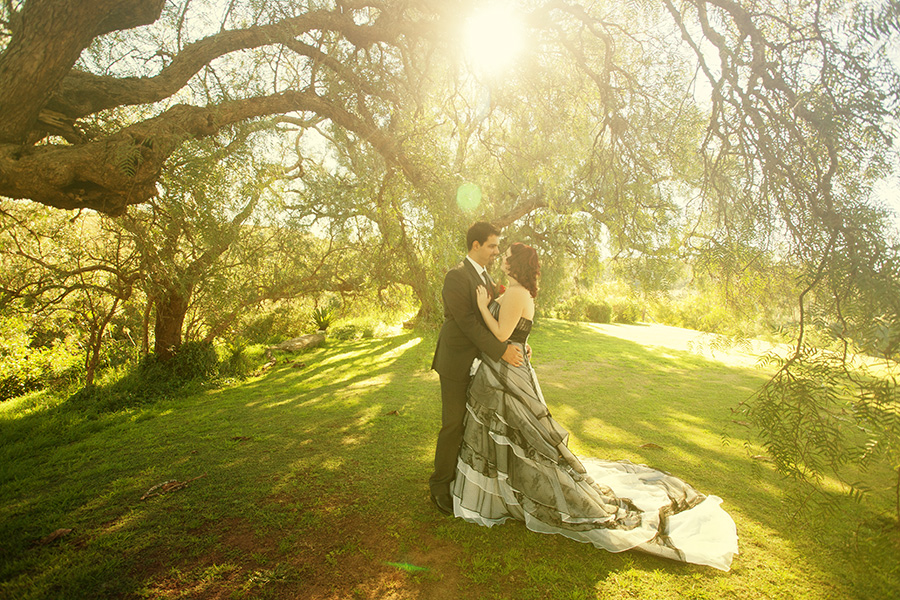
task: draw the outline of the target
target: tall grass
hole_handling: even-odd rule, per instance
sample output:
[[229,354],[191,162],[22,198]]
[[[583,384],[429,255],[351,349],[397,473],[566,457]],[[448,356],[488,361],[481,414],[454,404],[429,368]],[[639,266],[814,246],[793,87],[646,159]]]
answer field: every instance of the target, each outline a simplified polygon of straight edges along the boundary
[[[2,598],[700,598],[893,598],[900,586],[896,539],[886,526],[885,507],[869,502],[858,504],[835,492],[834,511],[800,519],[786,502],[786,483],[741,442],[742,425],[733,422],[730,409],[765,381],[762,372],[728,367],[689,353],[644,346],[604,335],[584,325],[540,320],[531,340],[536,368],[553,415],[571,430],[571,445],[577,454],[642,462],[681,476],[701,491],[720,495],[737,523],[741,549],[730,573],[672,562],[636,552],[613,554],[563,538],[532,533],[518,522],[487,529],[442,516],[429,504],[426,486],[440,414],[438,379],[429,369],[434,335],[407,333],[393,337],[337,342],[283,362],[264,375],[229,387],[93,411],[86,403],[35,392],[0,405],[0,592]],[[149,490],[166,481],[175,489],[147,497]],[[72,531],[50,542],[48,535],[68,528]]]

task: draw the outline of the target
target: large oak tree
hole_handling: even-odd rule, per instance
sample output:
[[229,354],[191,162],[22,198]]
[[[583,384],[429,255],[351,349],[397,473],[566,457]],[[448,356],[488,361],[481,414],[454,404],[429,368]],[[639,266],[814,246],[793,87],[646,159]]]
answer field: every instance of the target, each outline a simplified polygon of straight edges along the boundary
[[[387,159],[413,173],[397,141],[383,131],[370,104],[390,94],[374,80],[382,74],[375,72],[389,58],[378,47],[393,44],[417,29],[415,19],[394,3],[339,3],[337,7],[309,10],[300,3],[275,3],[257,10],[237,3],[175,3],[166,16],[164,0],[32,0],[3,3],[5,46],[0,54],[0,195],[31,200],[59,208],[89,208],[114,215],[153,196],[165,161],[187,139],[211,135],[231,124],[266,115],[297,112],[312,119],[328,119],[370,143]],[[270,75],[267,81],[257,80],[251,89],[237,89],[241,82],[227,82],[224,89],[189,103],[178,95],[202,71],[215,78],[214,62],[236,57],[245,50],[274,46],[284,66],[280,74],[270,65],[255,63],[250,68]],[[120,76],[105,64],[97,73],[84,51],[129,29],[169,19],[176,31],[156,40],[157,46],[133,33],[115,47],[120,56],[136,49],[146,64]],[[221,20],[219,30],[193,40],[183,26],[189,9]],[[351,86],[332,85],[335,80]]]

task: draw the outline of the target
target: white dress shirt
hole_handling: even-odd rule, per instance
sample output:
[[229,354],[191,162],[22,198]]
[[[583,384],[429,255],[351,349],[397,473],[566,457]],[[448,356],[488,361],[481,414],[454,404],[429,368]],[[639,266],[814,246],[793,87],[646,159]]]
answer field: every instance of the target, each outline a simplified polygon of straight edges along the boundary
[[479,264],[470,257],[471,256],[466,255],[466,259],[473,265],[476,271],[484,282],[487,288],[487,282],[488,280],[486,276],[487,274],[485,267]]

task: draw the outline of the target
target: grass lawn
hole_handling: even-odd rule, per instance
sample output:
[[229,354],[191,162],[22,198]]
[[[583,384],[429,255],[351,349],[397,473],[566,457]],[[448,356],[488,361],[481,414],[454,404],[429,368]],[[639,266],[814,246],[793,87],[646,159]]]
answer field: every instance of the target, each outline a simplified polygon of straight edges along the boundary
[[[881,507],[837,497],[832,511],[820,516],[796,518],[785,501],[786,483],[745,444],[730,409],[766,380],[764,374],[751,368],[730,366],[687,351],[642,344],[607,335],[588,325],[548,320],[539,322],[531,338],[535,366],[553,415],[572,432],[570,445],[577,454],[644,463],[677,474],[703,492],[717,494],[737,523],[741,551],[729,573],[674,562],[631,551],[613,554],[557,536],[534,534],[517,522],[489,529],[440,515],[428,500],[427,484],[440,416],[439,381],[429,369],[435,336],[410,333],[383,339],[330,343],[238,385],[111,413],[100,413],[37,393],[0,404],[0,599],[153,598],[410,598],[431,599],[515,598],[766,599],[896,598],[900,589],[900,544],[895,523]],[[145,498],[152,487],[165,481],[175,488]],[[59,529],[71,531],[52,541],[46,538]]]

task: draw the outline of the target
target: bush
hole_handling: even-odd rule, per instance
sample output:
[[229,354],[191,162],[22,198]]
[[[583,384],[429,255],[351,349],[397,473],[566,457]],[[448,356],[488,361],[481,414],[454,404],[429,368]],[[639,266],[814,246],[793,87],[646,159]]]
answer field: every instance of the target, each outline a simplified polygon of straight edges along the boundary
[[585,308],[585,315],[588,321],[596,323],[610,323],[612,312],[612,308],[607,302],[602,302],[598,303],[589,303]]
[[242,336],[254,342],[263,343],[269,341],[275,328],[276,316],[274,312],[270,312],[265,314],[259,315],[250,320],[243,329]]
[[51,336],[38,340],[32,323],[22,316],[0,317],[0,402],[31,391],[51,386],[82,373],[83,365],[83,355],[76,346],[73,338],[62,338]]
[[108,385],[92,385],[84,388],[73,395],[68,402],[72,407],[87,411],[92,414],[111,412],[154,402],[162,398],[173,397],[186,393],[185,389],[194,384],[200,384],[213,378],[218,374],[218,357],[212,344],[208,342],[185,342],[170,360],[163,362],[154,354],[147,355],[133,368],[122,367],[123,375]]
[[27,378],[23,379],[16,375],[10,375],[0,381],[0,402],[22,395],[28,392],[43,388],[44,384],[37,378]]
[[335,325],[329,330],[328,337],[332,339],[339,340],[370,339],[382,336],[387,332],[387,326],[379,320],[374,318],[369,317],[367,318],[358,318],[348,321],[341,321],[340,324]]
[[224,350],[224,355],[219,365],[219,374],[224,377],[228,377],[245,378],[254,368],[254,364],[247,353],[247,342],[243,337],[238,337],[228,342]]
[[640,309],[635,303],[628,300],[624,300],[615,303],[612,308],[612,310],[614,317],[614,322],[618,323],[627,324],[634,323],[638,321],[640,317]]
[[190,341],[182,344],[170,361],[169,368],[174,377],[186,382],[196,379],[207,380],[213,378],[218,372],[218,356],[211,342],[196,342]]
[[264,306],[247,313],[241,322],[236,324],[233,331],[229,333],[228,337],[235,335],[246,339],[249,345],[260,344],[273,345],[286,338],[297,337],[309,330],[310,324],[315,322],[311,319],[311,310],[302,299],[294,299]]
[[351,340],[360,338],[362,333],[357,325],[353,323],[346,323],[333,327],[329,335],[330,338],[337,340]]
[[556,306],[555,312],[557,318],[572,321],[581,321],[585,319],[587,306],[593,302],[591,298],[587,296],[579,294],[571,297]]
[[311,317],[318,331],[326,331],[333,321],[334,317],[334,311],[330,308],[320,307],[313,310]]
[[704,332],[725,334],[736,333],[745,335],[755,333],[758,329],[750,322],[741,322],[724,307],[711,302],[706,298],[692,294],[677,301],[657,306],[654,311],[654,315],[657,321],[665,324]]
[[592,296],[585,294],[579,294],[569,298],[556,306],[555,313],[556,317],[564,320],[577,321],[585,321],[597,323],[610,323],[615,309],[606,301],[597,301]]

